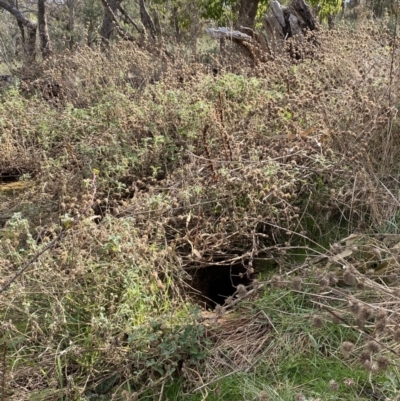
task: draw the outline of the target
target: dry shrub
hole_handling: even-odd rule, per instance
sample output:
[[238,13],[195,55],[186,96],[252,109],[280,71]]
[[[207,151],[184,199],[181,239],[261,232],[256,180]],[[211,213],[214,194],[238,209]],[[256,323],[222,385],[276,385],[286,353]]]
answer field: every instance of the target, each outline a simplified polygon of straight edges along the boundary
[[[268,345],[278,336],[292,345],[298,342],[298,352],[306,353],[310,344],[308,332],[296,326],[303,320],[303,326],[310,320],[315,331],[333,323],[341,326],[357,340],[357,345],[344,337],[340,349],[330,348],[328,356],[344,358],[343,363],[362,366],[372,374],[379,374],[398,365],[400,356],[400,316],[398,312],[399,294],[399,262],[400,236],[392,234],[380,235],[370,235],[354,234],[334,245],[330,251],[301,265],[293,266],[280,276],[275,275],[268,281],[256,281],[244,291],[233,294],[234,301],[226,302],[223,308],[224,314],[209,330],[215,338],[213,349],[205,363],[202,380],[196,382],[199,386],[202,382],[213,383],[223,370],[227,372],[228,362],[233,363],[236,371],[247,371],[256,367],[260,360],[279,366],[275,349]],[[279,299],[283,299],[291,292],[299,294],[313,314],[293,317],[292,331],[278,333],[276,327],[284,317],[272,319],[268,315],[275,312],[275,306],[267,293],[272,293],[278,289]],[[305,267],[312,266],[311,271]]]
[[[153,388],[176,374],[182,361],[188,360],[189,366],[202,358],[201,344],[193,344],[193,339],[202,336],[203,329],[197,322],[196,311],[182,299],[178,289],[182,274],[170,249],[156,249],[151,247],[146,237],[132,227],[129,218],[114,220],[107,218],[98,226],[88,217],[69,229],[63,241],[30,267],[21,281],[16,281],[6,292],[1,294],[2,342],[6,343],[10,354],[7,360],[14,362],[11,370],[7,372],[7,391],[13,400],[27,399],[32,393],[39,397],[42,389],[46,389],[47,397],[62,397],[73,398],[79,394],[88,396],[120,391],[129,382],[132,390],[140,394]],[[15,273],[17,267],[41,249],[30,233],[28,222],[16,215],[2,233],[1,251],[2,287]],[[53,234],[51,229],[41,239],[43,245],[48,244]]]
[[[272,376],[279,376],[282,353],[294,352],[305,360],[317,343],[321,359],[326,358],[342,361],[344,366],[357,369],[361,366],[370,374],[370,381],[384,377],[382,373],[389,371],[396,372],[400,356],[400,317],[398,310],[399,284],[398,280],[400,236],[391,234],[375,236],[371,235],[354,234],[339,242],[328,252],[300,265],[285,265],[286,272],[280,276],[274,275],[268,280],[256,281],[245,290],[239,291],[223,307],[223,315],[216,314],[206,326],[213,343],[201,373],[184,372],[189,381],[193,382],[194,388],[206,392],[219,380],[232,374],[244,372],[270,371]],[[337,339],[332,334],[332,325],[338,325],[343,329]],[[383,388],[381,393],[390,392],[390,388]],[[276,309],[279,303],[287,309]],[[296,359],[294,367],[300,362]]]
[[[30,174],[31,187],[13,198],[0,192],[0,216],[6,216],[1,235],[2,278],[9,277],[84,209],[90,200],[93,213],[72,228],[65,240],[45,255],[6,292],[0,294],[4,337],[13,346],[11,380],[17,398],[31,390],[21,386],[23,375],[39,376],[37,388],[79,392],[94,391],[100,383],[111,388],[126,382],[134,373],[139,393],[150,385],[157,386],[174,375],[181,357],[190,361],[202,356],[201,348],[187,352],[191,336],[202,337],[195,314],[185,312],[185,301],[181,295],[182,269],[243,262],[251,270],[257,255],[285,261],[285,251],[300,243],[308,250],[333,232],[374,229],[395,218],[398,168],[396,162],[399,149],[396,114],[398,73],[391,65],[390,37],[373,26],[352,31],[345,28],[319,33],[320,53],[311,55],[305,49],[303,59],[296,61],[285,55],[253,67],[238,63],[228,68],[222,64],[218,74],[210,74],[206,66],[189,61],[178,55],[171,61],[163,52],[122,43],[104,53],[89,48],[53,57],[31,80],[26,86],[33,93],[23,96],[15,89],[4,94],[1,101],[0,176],[11,169]],[[357,270],[342,280],[384,294],[387,287],[367,277],[359,277]],[[92,203],[88,191],[94,170],[98,175],[96,196]],[[365,307],[355,323],[364,329],[368,312]],[[328,289],[335,281],[331,275],[321,277],[321,286]],[[385,309],[395,308],[395,298],[393,294]],[[33,361],[35,373],[26,369],[27,360]],[[149,325],[146,319],[156,311],[157,318]],[[246,324],[252,336],[259,332],[250,324]],[[385,332],[387,325],[382,317],[379,330]],[[54,94],[54,83],[60,86],[60,96]],[[179,342],[171,346],[176,331]],[[171,344],[168,352],[159,344]],[[67,381],[73,376],[76,386]],[[296,290],[300,283],[290,284]]]

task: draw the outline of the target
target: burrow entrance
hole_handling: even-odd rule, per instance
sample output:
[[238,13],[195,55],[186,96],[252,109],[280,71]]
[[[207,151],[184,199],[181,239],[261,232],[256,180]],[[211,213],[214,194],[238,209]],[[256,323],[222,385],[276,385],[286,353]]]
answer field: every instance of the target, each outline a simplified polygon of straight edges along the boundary
[[216,265],[204,267],[189,271],[192,278],[189,283],[194,290],[192,293],[194,298],[199,304],[201,306],[208,309],[214,309],[217,304],[223,305],[226,298],[233,295],[236,291],[238,285],[249,285],[254,277],[248,277],[247,270],[241,263],[236,265],[228,266],[220,266]]
[[[0,166],[0,185],[3,185],[25,182],[34,177],[35,177],[36,173],[35,169],[29,169],[23,166],[19,167],[11,168],[13,167],[9,167],[1,168],[4,166]],[[26,178],[22,181],[21,178]]]
[[18,169],[9,169],[2,171],[0,174],[0,182],[3,183],[9,183],[18,181],[20,178],[25,172]]

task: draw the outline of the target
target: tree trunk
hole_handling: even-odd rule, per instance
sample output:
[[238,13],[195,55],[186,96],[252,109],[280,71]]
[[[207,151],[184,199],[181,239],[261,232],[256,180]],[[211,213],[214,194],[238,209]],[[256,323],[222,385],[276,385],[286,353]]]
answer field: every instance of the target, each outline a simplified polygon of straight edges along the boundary
[[[307,32],[317,30],[317,24],[309,6],[302,0],[292,0],[287,6],[283,6],[276,0],[270,0],[270,11],[264,16],[263,21],[266,35],[256,33],[250,28],[242,27],[240,31],[224,27],[216,28],[207,28],[206,31],[214,38],[220,40],[220,43],[225,40],[229,40],[237,44],[244,53],[252,60],[255,66],[259,61],[265,61],[268,54],[274,56],[284,51],[289,51],[292,57],[298,59],[316,52],[320,45],[314,35],[308,35]],[[289,42],[289,46],[285,50],[285,42],[292,37],[297,37],[296,42]],[[309,44],[302,49],[299,44],[303,42]],[[221,46],[221,54],[224,53]]]
[[36,60],[36,45],[37,29],[31,28],[33,29],[28,29],[28,39],[25,46],[25,50],[26,62],[28,65],[32,63]]
[[108,7],[104,7],[104,15],[101,30],[101,36],[103,45],[108,45],[114,31],[114,19],[112,15],[109,11],[110,10],[115,14],[122,0],[107,0],[106,2]]
[[69,47],[72,49],[74,45],[74,36],[75,8],[75,0],[67,0],[67,4],[69,11],[69,19],[67,29],[69,32],[70,37],[69,38]]
[[153,9],[152,11],[153,19],[156,35],[158,38],[162,38],[162,30],[160,21],[159,14],[157,10]]
[[[22,45],[25,46],[25,31],[24,26],[20,20],[17,20],[17,23],[20,30],[21,35]],[[16,2],[16,7],[19,11],[19,5],[18,0]]]
[[136,30],[140,33],[143,33],[137,24],[122,7],[120,4],[118,7],[118,9],[121,13],[124,19],[124,22],[128,22],[133,25]]
[[47,19],[46,14],[45,4],[45,0],[38,0],[38,24],[40,41],[41,51],[43,59],[48,58],[52,53],[52,49],[48,31]]
[[151,35],[154,39],[156,36],[156,30],[154,22],[149,13],[145,5],[145,1],[143,0],[139,0],[140,14],[141,21],[145,29],[150,32]]
[[333,29],[334,27],[334,16],[331,14],[330,13],[327,17],[327,20],[329,29]]
[[[122,28],[116,16],[115,11],[111,7],[110,3],[106,0],[101,0],[104,8],[105,13],[105,17],[103,21],[102,32],[104,36],[102,36],[102,42],[103,46],[108,45],[111,38],[111,35],[114,29],[117,31],[117,32],[124,40],[135,41],[135,38],[130,35]],[[120,4],[123,0],[114,0],[113,6],[121,10]]]
[[27,64],[34,62],[36,58],[36,38],[37,26],[36,22],[32,21],[25,17],[23,13],[16,7],[12,4],[5,0],[0,0],[0,7],[6,10],[12,14],[17,20],[17,22],[26,28],[28,33],[28,37],[24,46],[25,58],[24,62]]
[[317,29],[316,21],[308,5],[302,0],[292,0],[288,6],[281,6],[277,0],[271,0],[270,6],[271,10],[270,14],[265,16],[264,21],[264,26],[268,39],[268,45],[272,52],[273,53],[280,52],[285,41],[293,36],[297,36],[301,37],[305,31],[313,31]]
[[240,0],[239,12],[237,24],[238,30],[242,27],[254,29],[256,16],[259,3],[259,0]]
[[180,31],[178,13],[178,9],[175,5],[172,10],[173,20],[175,32],[175,36],[177,43],[180,43],[181,39],[181,35]]

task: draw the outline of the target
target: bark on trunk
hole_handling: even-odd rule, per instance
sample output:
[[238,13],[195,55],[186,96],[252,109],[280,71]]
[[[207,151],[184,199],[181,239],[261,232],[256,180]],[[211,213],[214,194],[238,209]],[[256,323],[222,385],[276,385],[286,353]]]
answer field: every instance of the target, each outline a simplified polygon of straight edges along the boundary
[[153,9],[152,12],[154,25],[157,37],[160,38],[162,37],[162,30],[159,15],[157,11],[158,10]]
[[317,29],[316,21],[312,14],[311,10],[304,0],[293,0],[288,7],[279,5],[281,4],[276,0],[271,0],[270,7],[272,12],[264,18],[264,27],[268,37],[268,45],[273,53],[279,53],[281,50],[285,41],[293,36],[297,36],[301,37],[305,31],[313,31]]
[[259,3],[259,0],[241,0],[240,2],[238,19],[237,26],[239,30],[243,27],[247,28],[254,29],[256,16]]
[[344,15],[346,4],[345,0],[342,0],[341,7],[340,19],[343,19],[344,17]]
[[[20,20],[17,20],[17,22],[21,35],[21,37],[22,45],[25,46],[25,30],[24,26]],[[16,8],[19,9],[19,5],[18,0],[16,2]]]
[[119,4],[118,9],[121,13],[124,19],[124,22],[128,22],[133,25],[135,29],[140,33],[143,33],[137,24],[129,15],[121,5],[120,6]]
[[174,25],[175,35],[177,43],[180,43],[181,37],[180,29],[179,25],[178,10],[178,9],[175,5],[172,10],[173,18]]
[[36,58],[36,38],[37,26],[36,22],[29,20],[19,9],[9,2],[4,0],[0,0],[0,7],[6,10],[12,14],[17,20],[17,22],[27,29],[28,37],[25,43],[24,50],[25,54],[24,61],[27,64],[34,62]]
[[28,65],[32,64],[36,59],[36,45],[37,29],[31,28],[27,28],[28,34],[28,38],[25,44],[24,51],[25,49],[25,63]]
[[41,51],[43,59],[48,58],[52,53],[52,49],[48,29],[46,13],[45,4],[45,0],[38,0],[38,24],[40,41]]
[[145,5],[145,1],[143,0],[139,0],[140,14],[141,21],[146,31],[150,32],[151,35],[154,39],[156,36],[156,30],[154,22],[149,13]]
[[[109,2],[106,0],[101,0],[104,8],[105,14],[108,14],[109,21],[106,22],[102,28],[102,30],[104,26],[104,35],[107,36],[102,36],[102,40],[103,46],[108,45],[111,37],[112,31],[115,29],[120,36],[125,40],[134,41],[135,39],[124,30],[121,26],[114,12],[111,8]],[[122,0],[118,0],[117,6],[119,10],[121,1]],[[113,29],[111,31],[107,31],[106,26]],[[103,24],[105,21],[103,19]],[[110,25],[110,20],[111,22],[111,27]]]
[[115,15],[116,12],[122,0],[107,0],[106,2],[107,6],[104,9],[104,15],[101,30],[101,36],[103,45],[109,44],[111,38],[115,27],[114,24],[114,20],[113,16],[110,11]]
[[69,46],[71,50],[74,45],[74,25],[75,19],[75,0],[67,0],[67,4],[69,11],[69,19],[67,29],[69,32],[70,37],[69,38]]
[[327,20],[329,29],[333,29],[334,27],[334,17],[331,13],[329,16],[328,14]]

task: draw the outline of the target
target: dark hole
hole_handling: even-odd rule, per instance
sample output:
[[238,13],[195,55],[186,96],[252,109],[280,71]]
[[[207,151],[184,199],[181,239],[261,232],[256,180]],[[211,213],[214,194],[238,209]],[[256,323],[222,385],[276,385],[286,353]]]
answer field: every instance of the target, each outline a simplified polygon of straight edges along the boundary
[[7,170],[4,170],[4,171],[0,173],[0,182],[4,183],[8,183],[18,181],[20,178],[24,173],[24,172],[18,169],[11,169]]
[[251,283],[251,278],[248,277],[246,268],[240,264],[241,265],[225,266],[212,266],[200,268],[189,272],[192,278],[190,285],[197,291],[194,295],[194,297],[201,306],[212,310],[217,304],[224,304],[226,298],[234,294],[239,284],[247,285]]

